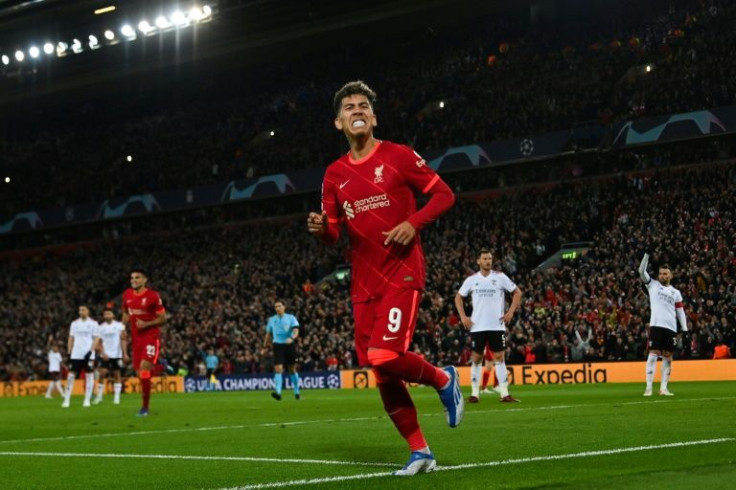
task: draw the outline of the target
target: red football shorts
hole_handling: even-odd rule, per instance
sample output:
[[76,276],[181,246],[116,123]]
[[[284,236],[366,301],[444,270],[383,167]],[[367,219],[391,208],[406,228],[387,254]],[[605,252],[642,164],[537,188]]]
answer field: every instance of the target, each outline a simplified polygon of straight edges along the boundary
[[158,362],[160,347],[160,342],[159,338],[149,339],[142,338],[133,343],[132,356],[134,370],[138,371],[140,368],[141,361],[147,361],[155,366]]
[[357,303],[353,305],[355,324],[355,346],[360,367],[370,365],[367,356],[368,348],[376,348],[389,350],[401,353],[406,352],[409,347],[415,327],[419,304],[422,294],[421,290],[411,289],[390,289],[380,297],[367,302]]

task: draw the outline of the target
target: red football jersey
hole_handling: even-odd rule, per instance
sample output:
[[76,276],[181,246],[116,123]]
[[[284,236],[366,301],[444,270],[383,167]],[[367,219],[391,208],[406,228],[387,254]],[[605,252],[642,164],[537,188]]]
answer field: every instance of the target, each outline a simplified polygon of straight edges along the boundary
[[166,312],[158,293],[151,289],[147,289],[138,295],[131,287],[123,292],[122,303],[123,311],[129,315],[129,321],[133,345],[143,339],[149,340],[159,338],[160,330],[158,326],[148,328],[142,331],[138,331],[136,323],[140,319],[144,321],[152,321],[161,313]]
[[436,172],[427,165],[424,159],[408,147],[385,141],[379,141],[370,154],[360,160],[354,160],[349,153],[332,163],[326,170],[322,192],[322,209],[332,224],[339,221],[345,224],[351,245],[352,278],[351,299],[355,302],[366,301],[384,292],[388,287],[424,289],[426,276],[424,255],[418,233],[412,243],[406,246],[397,244],[384,245],[387,232],[416,212],[415,191],[427,193],[440,179]]

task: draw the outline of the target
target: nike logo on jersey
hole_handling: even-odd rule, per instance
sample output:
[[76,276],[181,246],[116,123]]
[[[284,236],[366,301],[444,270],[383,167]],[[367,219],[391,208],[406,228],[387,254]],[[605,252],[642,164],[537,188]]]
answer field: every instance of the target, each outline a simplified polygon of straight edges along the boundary
[[342,189],[349,183],[350,179],[347,180],[339,184],[339,189]]
[[386,337],[388,336],[384,335],[383,338],[384,341],[388,341],[397,339],[398,337],[399,336],[390,337]]

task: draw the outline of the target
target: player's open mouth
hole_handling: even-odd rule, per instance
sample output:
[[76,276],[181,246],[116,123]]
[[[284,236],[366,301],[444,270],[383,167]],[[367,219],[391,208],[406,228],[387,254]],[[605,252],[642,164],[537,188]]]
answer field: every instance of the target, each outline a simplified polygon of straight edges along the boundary
[[365,121],[361,120],[357,120],[352,123],[352,127],[362,127],[366,125]]

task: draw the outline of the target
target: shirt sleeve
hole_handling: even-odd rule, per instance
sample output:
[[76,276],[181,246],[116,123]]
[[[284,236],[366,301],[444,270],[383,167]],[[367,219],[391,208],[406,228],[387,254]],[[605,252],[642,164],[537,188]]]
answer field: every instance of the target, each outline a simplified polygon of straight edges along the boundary
[[409,186],[423,194],[427,194],[431,196],[429,200],[423,207],[407,219],[415,229],[420,230],[450,209],[456,200],[452,191],[440,177],[426,162],[419,154],[407,147],[399,146],[404,150],[400,155],[398,166],[401,170],[404,180]]
[[515,291],[517,288],[516,284],[505,274],[503,274],[503,287],[505,291],[510,293]]
[[321,208],[323,212],[327,214],[328,221],[326,231],[322,238],[323,241],[329,244],[334,244],[339,237],[340,229],[340,209],[338,202],[336,188],[336,183],[332,172],[328,170],[325,175],[322,185],[322,189]]
[[433,187],[440,178],[438,174],[434,171],[418,153],[407,146],[398,145],[403,150],[400,154],[398,165],[401,170],[404,180],[413,188],[425,194]]
[[293,314],[291,317],[291,327],[299,327],[299,323],[297,319]]
[[269,319],[266,326],[266,332],[269,333],[273,333],[273,331],[272,318],[269,318]]
[[470,278],[466,278],[463,282],[458,292],[462,297],[467,297],[468,295],[471,291],[470,282]]

